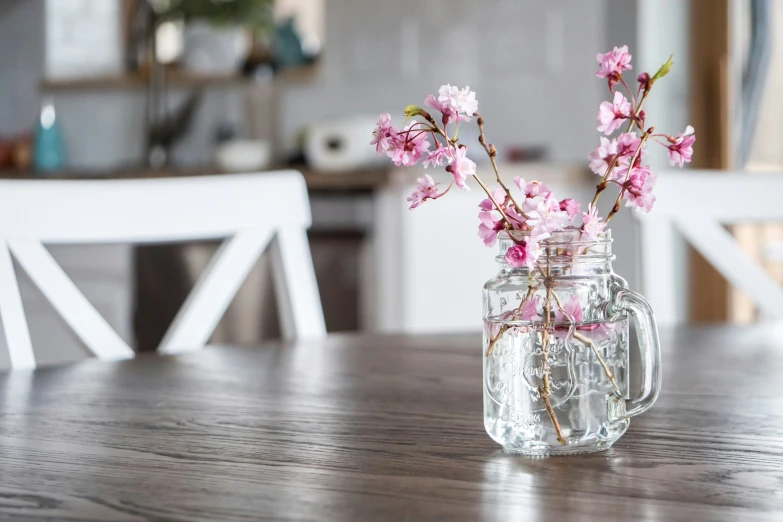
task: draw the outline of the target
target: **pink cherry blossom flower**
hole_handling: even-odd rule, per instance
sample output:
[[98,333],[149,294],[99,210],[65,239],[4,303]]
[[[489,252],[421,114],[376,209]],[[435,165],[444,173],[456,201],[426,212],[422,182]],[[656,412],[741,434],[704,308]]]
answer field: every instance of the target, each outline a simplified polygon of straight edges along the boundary
[[396,133],[393,128],[391,122],[391,117],[389,113],[382,113],[373,132],[373,138],[370,144],[372,145],[376,145],[376,153],[380,155],[386,152],[389,148],[393,137]]
[[528,183],[517,175],[513,180],[516,185],[521,191],[525,193],[526,198],[534,198],[538,196],[545,196],[551,193],[551,189],[545,184],[538,181],[532,181]]
[[638,137],[634,131],[629,133],[623,133],[619,135],[616,141],[617,151],[618,156],[622,157],[626,157],[626,164],[637,150],[641,142],[641,138]]
[[[530,228],[527,224],[527,219],[523,216],[516,210],[515,206],[510,204],[505,208],[505,212],[508,218],[510,223],[514,228],[523,230],[527,230]],[[528,216],[529,217],[535,217],[533,216]]]
[[614,159],[617,152],[617,140],[610,140],[607,138],[602,136],[600,139],[600,145],[593,151],[589,154],[588,158],[590,161],[590,168],[595,174],[604,175],[609,165]]
[[483,211],[479,213],[480,224],[478,230],[478,234],[486,246],[491,247],[496,243],[498,233],[504,228],[502,218],[498,212],[487,211]]
[[460,90],[458,87],[447,84],[440,87],[439,92],[438,101],[445,107],[449,107],[458,114],[462,113],[468,117],[473,115],[478,109],[478,104],[475,93],[468,86]]
[[436,140],[436,150],[429,152],[426,158],[421,162],[426,169],[430,164],[434,166],[438,167],[444,164],[449,164],[453,162],[453,151],[448,147],[443,147],[440,142],[440,141]]
[[[492,192],[492,197],[499,205],[503,206],[506,198],[506,194],[503,188],[499,187]],[[479,203],[479,208],[485,211],[491,211],[496,209],[495,205],[490,198],[486,198]]]
[[525,265],[528,261],[528,251],[525,243],[521,244],[515,244],[508,249],[504,257],[505,263],[515,268],[519,268]]
[[571,297],[563,303],[562,310],[560,310],[560,307],[555,307],[555,318],[556,322],[567,323],[579,323],[583,322],[583,309],[578,295],[571,295]]
[[670,138],[671,143],[668,147],[669,161],[672,166],[678,163],[680,167],[683,167],[685,162],[690,162],[693,154],[693,145],[696,139],[694,129],[692,126],[688,125],[683,133],[681,133],[675,138]]
[[[619,167],[611,173],[609,179],[620,181],[624,181],[628,175],[628,170],[629,164],[641,144],[641,138],[637,137],[635,132],[620,134],[617,139],[617,155]],[[640,165],[647,153],[646,149],[642,148],[641,152],[636,156],[635,167]]]
[[631,104],[621,92],[615,92],[613,102],[603,101],[599,107],[599,112],[597,118],[600,124],[597,130],[604,132],[607,136],[611,134],[620,127],[625,119],[629,118],[631,109]]
[[546,196],[538,196],[526,199],[524,203],[522,203],[523,211],[531,217],[526,222],[532,229],[533,234],[539,236],[548,236],[552,232],[562,230],[572,221],[572,217],[567,212],[560,209],[560,205],[553,193],[549,192]]
[[620,80],[623,71],[632,69],[631,62],[632,55],[628,52],[628,46],[614,47],[613,50],[603,54],[599,54],[595,57],[599,63],[599,69],[596,75],[599,78],[607,78],[609,82],[610,88]]
[[427,199],[436,199],[440,196],[437,191],[436,184],[429,174],[424,174],[426,175],[422,178],[417,179],[417,186],[413,193],[407,199],[411,204],[409,208],[411,210],[417,207]]
[[542,237],[530,236],[523,242],[512,246],[508,249],[504,257],[504,262],[515,268],[519,268],[525,266],[532,270],[541,254],[541,248],[539,242]]
[[393,136],[392,141],[386,152],[387,154],[397,166],[412,166],[416,164],[428,150],[430,146],[426,132],[413,128],[418,122],[411,122],[404,131],[400,132]]
[[425,105],[435,109],[443,114],[442,122],[445,124],[449,124],[456,120],[461,121],[470,121],[469,117],[461,113],[456,112],[451,106],[450,104],[443,104],[433,95],[428,95],[424,101]]
[[637,212],[649,212],[654,204],[656,199],[652,192],[653,191],[657,175],[650,170],[648,165],[643,167],[634,167],[628,180],[625,184],[625,191],[623,196],[626,201],[626,207],[632,207]]
[[470,189],[465,183],[466,178],[476,174],[476,164],[465,156],[467,148],[463,146],[458,148],[454,155],[454,162],[446,168],[454,177],[455,182],[457,186],[466,191]]
[[597,207],[590,205],[588,208],[588,212],[582,213],[583,223],[581,230],[581,239],[588,240],[596,240],[600,234],[604,231],[606,224],[598,214],[597,211]]
[[529,269],[533,269],[542,252],[540,241],[548,237],[549,234],[535,235],[531,232],[531,237],[525,243],[525,248],[527,255],[527,261],[526,263]]
[[540,304],[542,299],[540,295],[535,294],[522,305],[519,315],[519,318],[524,321],[535,321],[540,319],[541,315],[539,312]]
[[570,198],[567,198],[560,201],[559,205],[560,211],[565,211],[572,220],[579,212],[580,208],[580,203]]

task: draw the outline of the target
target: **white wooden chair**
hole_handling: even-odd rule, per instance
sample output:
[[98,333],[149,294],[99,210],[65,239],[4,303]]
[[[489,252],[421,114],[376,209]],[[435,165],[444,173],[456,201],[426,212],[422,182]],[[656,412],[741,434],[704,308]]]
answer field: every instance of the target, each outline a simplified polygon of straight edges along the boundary
[[681,234],[694,247],[735,287],[744,291],[760,310],[766,319],[783,320],[783,287],[769,276],[758,264],[742,251],[736,240],[723,226],[740,223],[783,221],[783,174],[728,173],[717,171],[666,171],[659,174],[655,190],[657,201],[651,213],[639,216],[641,235],[642,292],[649,301],[655,311],[659,324],[675,324],[684,321],[682,306],[678,302],[678,262],[676,258],[677,233]]
[[312,221],[304,178],[296,171],[270,173],[141,180],[0,181],[0,309],[12,368],[34,368],[36,364],[12,260],[13,256],[57,312],[92,353],[102,359],[113,360],[133,357],[134,352],[96,311],[52,257],[43,244],[132,243],[136,244],[215,239],[226,239],[192,291],[158,348],[161,353],[174,353],[197,349],[205,344],[253,265],[273,238],[271,251],[276,293],[283,336],[288,339],[318,338],[326,333],[306,232]]

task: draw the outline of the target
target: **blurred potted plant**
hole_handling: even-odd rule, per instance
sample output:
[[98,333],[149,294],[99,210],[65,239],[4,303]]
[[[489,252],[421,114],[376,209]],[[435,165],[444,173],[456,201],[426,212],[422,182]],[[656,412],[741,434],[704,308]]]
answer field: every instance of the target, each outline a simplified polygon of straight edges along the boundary
[[274,0],[150,0],[160,22],[179,20],[184,21],[184,52],[182,58],[182,65],[189,70],[207,74],[226,74],[238,71],[247,55],[250,47],[251,33],[269,33],[274,26],[273,11]]

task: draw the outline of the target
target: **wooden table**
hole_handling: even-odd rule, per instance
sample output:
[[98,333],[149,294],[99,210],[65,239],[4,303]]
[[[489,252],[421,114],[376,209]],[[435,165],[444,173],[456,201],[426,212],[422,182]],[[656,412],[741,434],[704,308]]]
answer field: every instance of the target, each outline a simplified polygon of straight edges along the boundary
[[783,520],[783,326],[744,328],[691,328],[663,332],[665,389],[652,411],[634,420],[628,433],[609,451],[590,455],[542,459],[508,456],[485,434],[482,426],[481,359],[478,336],[395,337],[339,336],[295,347],[271,344],[259,348],[213,347],[187,355],[163,358],[149,353],[123,363],[86,362],[59,368],[0,376],[0,518],[27,520],[463,520]]

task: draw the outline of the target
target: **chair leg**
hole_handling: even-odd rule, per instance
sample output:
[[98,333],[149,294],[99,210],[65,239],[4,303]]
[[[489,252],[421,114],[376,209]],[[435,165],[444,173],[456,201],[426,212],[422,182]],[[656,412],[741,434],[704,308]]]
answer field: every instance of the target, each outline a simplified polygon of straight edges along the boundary
[[9,352],[11,366],[14,370],[35,368],[36,364],[17,280],[11,256],[6,242],[0,240],[0,316],[2,320]]
[[297,228],[279,229],[270,251],[282,333],[285,339],[317,339],[326,335],[325,323],[310,250],[306,230]]

